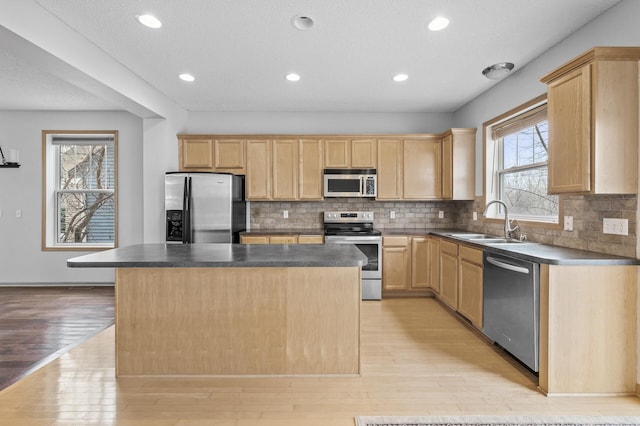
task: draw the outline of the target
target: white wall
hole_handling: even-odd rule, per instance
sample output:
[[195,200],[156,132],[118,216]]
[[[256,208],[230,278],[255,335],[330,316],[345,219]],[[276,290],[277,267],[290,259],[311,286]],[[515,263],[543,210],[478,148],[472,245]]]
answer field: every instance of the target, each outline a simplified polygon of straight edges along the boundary
[[343,133],[347,134],[362,133],[442,133],[453,126],[453,114],[445,113],[340,113],[277,112],[191,112],[188,117],[187,128],[187,133],[214,133],[229,134],[233,133],[302,134],[330,134]]
[[[21,167],[17,169],[0,169],[0,260],[0,284],[79,283],[114,282],[113,269],[74,269],[66,267],[66,259],[88,252],[50,251],[41,251],[42,219],[42,143],[41,130],[118,130],[118,225],[119,245],[124,246],[142,242],[143,231],[142,120],[126,112],[52,112],[0,111],[0,145],[6,153],[10,148],[19,149]],[[22,212],[22,218],[15,218],[15,212],[19,208]]]

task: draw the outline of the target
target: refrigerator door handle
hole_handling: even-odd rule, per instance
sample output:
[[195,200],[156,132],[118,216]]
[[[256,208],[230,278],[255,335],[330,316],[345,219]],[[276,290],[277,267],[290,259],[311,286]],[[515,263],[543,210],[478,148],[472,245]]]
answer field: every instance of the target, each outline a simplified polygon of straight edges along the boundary
[[191,242],[191,223],[190,219],[191,213],[191,208],[190,204],[191,196],[190,192],[191,188],[191,177],[184,177],[183,198],[183,227],[182,242],[186,244]]

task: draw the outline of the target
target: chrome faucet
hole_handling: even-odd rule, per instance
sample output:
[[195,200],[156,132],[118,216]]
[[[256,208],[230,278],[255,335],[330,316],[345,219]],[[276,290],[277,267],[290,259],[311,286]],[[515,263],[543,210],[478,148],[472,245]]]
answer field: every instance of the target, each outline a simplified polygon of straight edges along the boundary
[[490,205],[497,203],[503,206],[505,211],[504,231],[505,237],[507,239],[511,238],[511,234],[519,228],[519,226],[516,226],[512,229],[511,226],[508,214],[508,210],[507,206],[503,201],[499,200],[494,200],[487,203],[484,210],[483,215],[486,216],[487,211]]

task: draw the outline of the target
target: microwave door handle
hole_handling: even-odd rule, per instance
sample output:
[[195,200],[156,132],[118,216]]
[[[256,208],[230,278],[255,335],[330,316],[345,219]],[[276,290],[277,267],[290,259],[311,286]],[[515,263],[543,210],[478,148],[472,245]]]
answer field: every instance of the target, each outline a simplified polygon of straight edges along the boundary
[[364,176],[360,176],[360,193],[361,195],[365,195],[365,178]]

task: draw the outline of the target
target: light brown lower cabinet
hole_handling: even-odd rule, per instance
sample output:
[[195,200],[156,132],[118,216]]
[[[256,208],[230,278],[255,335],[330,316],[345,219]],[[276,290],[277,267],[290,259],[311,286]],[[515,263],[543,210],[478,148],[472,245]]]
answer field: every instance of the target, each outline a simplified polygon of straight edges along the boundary
[[423,296],[432,294],[432,283],[434,279],[434,271],[438,270],[437,266],[433,266],[434,258],[431,251],[438,245],[438,240],[429,236],[384,236],[383,241],[382,257],[383,285],[383,296]]
[[441,240],[439,253],[440,285],[440,300],[456,311],[458,307],[458,244],[443,240]]
[[324,237],[321,235],[298,235],[298,239],[297,243],[300,244],[324,244]]
[[458,312],[467,318],[477,329],[482,329],[482,325],[483,315],[482,311],[483,305],[483,268],[482,264],[483,258],[483,254],[482,250],[460,245],[458,251],[459,255],[458,260]]
[[409,289],[411,273],[411,251],[410,238],[407,236],[383,236],[382,259],[382,285],[383,291],[405,291]]

